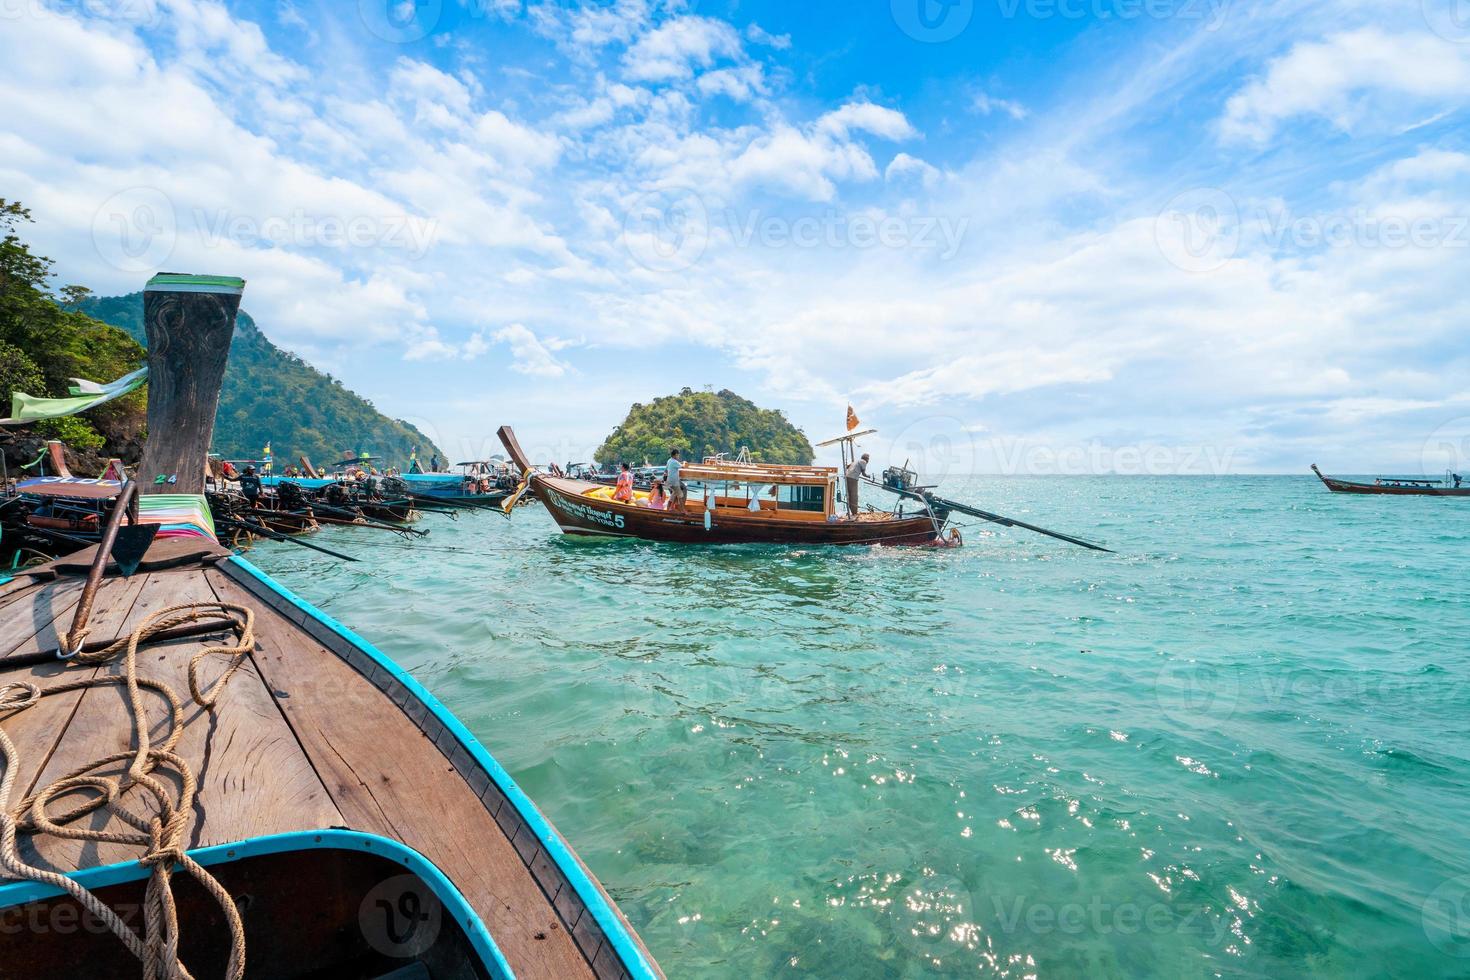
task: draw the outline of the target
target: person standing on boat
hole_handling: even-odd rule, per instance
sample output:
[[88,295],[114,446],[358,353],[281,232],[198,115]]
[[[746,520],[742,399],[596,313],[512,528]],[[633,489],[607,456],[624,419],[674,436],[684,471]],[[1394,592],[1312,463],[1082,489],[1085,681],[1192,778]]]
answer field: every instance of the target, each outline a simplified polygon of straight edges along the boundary
[[669,495],[669,509],[683,509],[686,496],[680,473],[683,464],[680,458],[680,450],[675,448],[670,450],[670,456],[665,465],[665,480]]
[[257,474],[253,465],[247,465],[239,478],[240,489],[242,494],[252,508],[257,507],[262,488],[261,479]]
[[633,498],[633,475],[627,462],[623,461],[612,499],[623,502],[631,502]]
[[857,516],[859,504],[859,480],[867,474],[866,468],[870,458],[869,454],[865,453],[859,458],[854,460],[847,468],[845,474],[847,503],[850,516]]

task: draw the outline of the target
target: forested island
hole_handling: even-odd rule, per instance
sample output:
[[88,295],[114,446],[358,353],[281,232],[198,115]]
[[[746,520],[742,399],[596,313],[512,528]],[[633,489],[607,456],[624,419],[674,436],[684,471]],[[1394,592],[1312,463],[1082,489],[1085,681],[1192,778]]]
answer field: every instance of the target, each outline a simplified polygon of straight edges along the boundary
[[622,423],[610,434],[596,452],[596,460],[610,466],[624,461],[637,465],[646,461],[662,463],[671,448],[680,448],[686,460],[696,461],[715,453],[735,454],[744,446],[757,462],[780,464],[811,464],[815,453],[807,437],[778,410],[763,409],[727,389],[716,392],[696,391],[686,387],[677,394],[658,398],[647,404],[635,403]]

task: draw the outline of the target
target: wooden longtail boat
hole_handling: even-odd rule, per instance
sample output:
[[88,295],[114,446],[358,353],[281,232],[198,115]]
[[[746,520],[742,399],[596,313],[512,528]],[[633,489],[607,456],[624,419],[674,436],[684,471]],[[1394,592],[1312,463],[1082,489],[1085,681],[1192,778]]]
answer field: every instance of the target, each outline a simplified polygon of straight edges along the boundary
[[1321,473],[1316,464],[1311,464],[1311,470],[1331,492],[1372,495],[1470,497],[1470,486],[1460,486],[1457,480],[1444,480],[1408,477],[1388,478],[1380,477],[1372,483],[1355,482],[1329,477]]
[[[9,977],[137,976],[218,977],[658,977],[658,968],[594,877],[494,758],[435,698],[372,645],[218,545],[203,492],[203,465],[243,281],[160,274],[144,293],[150,376],[149,433],[138,482],[125,484],[100,545],[0,582],[0,974]],[[169,494],[152,494],[156,474],[178,477]]]
[[948,513],[899,515],[884,511],[863,512],[854,517],[836,514],[837,469],[828,467],[771,465],[724,461],[685,465],[682,480],[695,488],[681,510],[653,510],[639,501],[647,494],[637,494],[632,504],[612,499],[613,489],[603,484],[535,471],[510,428],[502,426],[497,432],[508,453],[563,532],[573,535],[628,537],[691,543],[770,543],[804,545],[926,544],[936,540]]

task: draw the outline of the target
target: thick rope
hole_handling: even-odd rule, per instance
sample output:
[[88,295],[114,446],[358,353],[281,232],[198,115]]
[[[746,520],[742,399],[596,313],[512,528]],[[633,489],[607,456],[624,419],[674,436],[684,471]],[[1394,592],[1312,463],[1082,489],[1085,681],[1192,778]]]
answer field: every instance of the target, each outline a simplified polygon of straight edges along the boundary
[[[0,726],[0,874],[62,889],[106,925],[142,963],[144,980],[191,980],[192,976],[178,958],[178,921],[170,880],[176,865],[189,873],[218,902],[229,927],[232,944],[226,976],[238,980],[244,975],[245,951],[243,923],[233,899],[218,881],[188,855],[183,843],[197,790],[197,779],[186,761],[173,751],[184,730],[183,705],[168,685],[137,676],[138,647],[159,633],[224,612],[241,614],[234,624],[236,646],[209,646],[189,660],[188,679],[193,702],[211,711],[226,684],[255,648],[253,609],[229,603],[211,602],[174,605],[152,615],[128,636],[99,651],[79,654],[73,662],[93,667],[123,655],[124,675],[92,678],[43,687],[24,681],[0,686],[0,715],[27,709],[47,695],[118,684],[126,685],[135,748],[81,765],[11,808],[9,802],[18,769],[18,750]],[[139,864],[151,871],[144,899],[144,929],[142,937],[89,891],[68,876],[25,863],[16,846],[20,832],[74,840],[111,843],[142,848]],[[168,736],[154,748],[142,691],[146,688],[169,702]],[[72,825],[79,817],[104,807],[133,830],[86,829]],[[220,655],[227,657],[226,671],[208,688],[203,688],[199,671],[206,659]],[[84,790],[96,796],[55,816],[49,810],[54,801]],[[140,789],[152,805],[143,815],[124,806],[125,795]],[[181,787],[175,800],[166,782],[153,776],[160,766],[176,775]],[[124,761],[129,765],[121,776],[101,773]]]

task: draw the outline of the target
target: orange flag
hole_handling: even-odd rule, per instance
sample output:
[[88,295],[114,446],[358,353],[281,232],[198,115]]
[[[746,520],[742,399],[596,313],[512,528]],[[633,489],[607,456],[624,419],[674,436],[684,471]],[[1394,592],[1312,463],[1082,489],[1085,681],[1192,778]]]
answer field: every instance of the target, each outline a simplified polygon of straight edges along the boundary
[[847,408],[847,415],[846,419],[847,431],[851,432],[859,426],[860,422],[854,411],[853,407],[849,404]]

